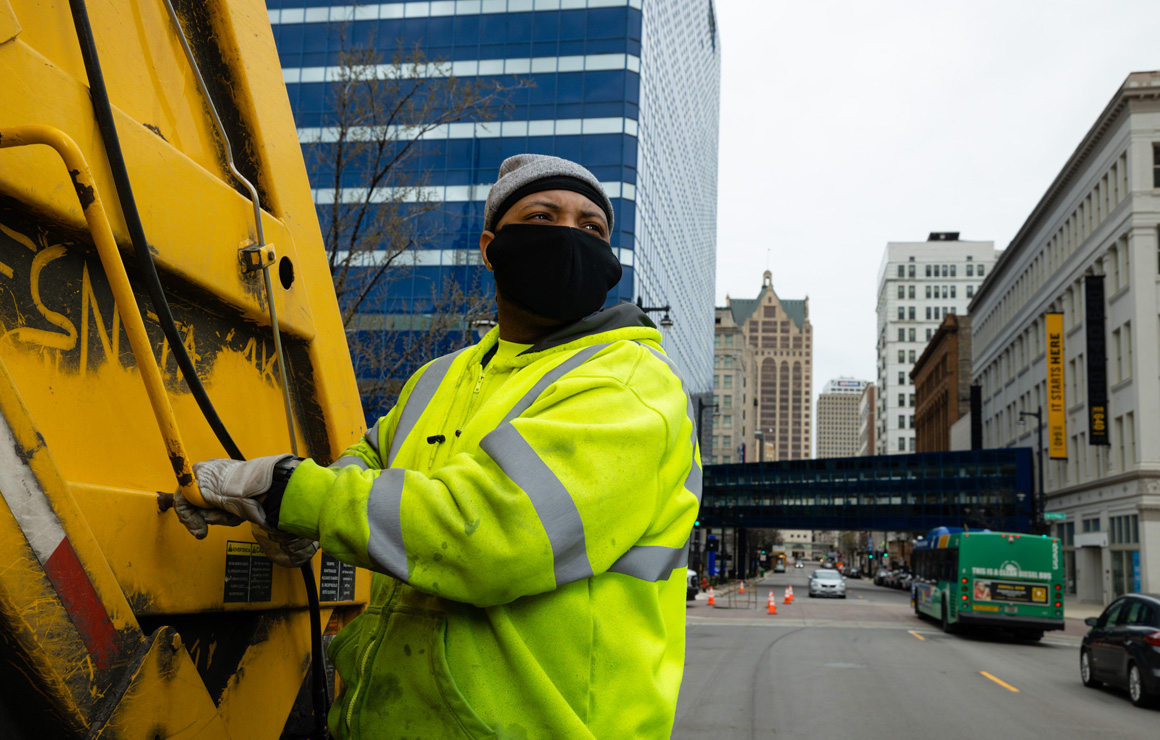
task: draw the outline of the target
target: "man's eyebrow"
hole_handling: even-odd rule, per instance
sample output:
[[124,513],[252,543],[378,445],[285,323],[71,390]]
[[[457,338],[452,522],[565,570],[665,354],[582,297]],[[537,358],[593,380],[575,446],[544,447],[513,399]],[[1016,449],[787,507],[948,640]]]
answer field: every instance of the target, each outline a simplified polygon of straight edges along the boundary
[[561,208],[558,204],[548,201],[532,201],[525,204],[521,210],[535,206],[546,208],[550,210],[557,211],[561,210]]
[[607,219],[603,211],[597,210],[588,210],[586,209],[581,211],[581,216],[587,218],[596,218],[598,217],[607,223]]

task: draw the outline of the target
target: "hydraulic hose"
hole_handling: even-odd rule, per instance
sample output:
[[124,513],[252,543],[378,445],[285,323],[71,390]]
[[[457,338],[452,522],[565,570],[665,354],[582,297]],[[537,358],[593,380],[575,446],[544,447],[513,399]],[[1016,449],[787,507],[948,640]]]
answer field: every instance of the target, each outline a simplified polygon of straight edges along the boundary
[[[89,84],[97,124],[103,141],[121,207],[138,262],[138,266],[163,332],[181,372],[203,415],[228,455],[235,460],[245,459],[225,427],[208,396],[179,335],[146,240],[120,144],[88,14],[84,0],[70,0],[70,5]],[[300,568],[309,601],[312,661],[311,672],[315,738],[322,740],[328,736],[326,721],[329,703],[322,659],[320,606],[312,565],[308,562]]]

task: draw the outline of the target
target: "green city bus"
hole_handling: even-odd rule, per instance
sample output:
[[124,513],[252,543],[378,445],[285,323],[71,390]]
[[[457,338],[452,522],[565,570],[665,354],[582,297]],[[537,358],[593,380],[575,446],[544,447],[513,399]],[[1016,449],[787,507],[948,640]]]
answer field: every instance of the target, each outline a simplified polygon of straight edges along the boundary
[[916,616],[926,615],[940,621],[944,631],[951,632],[961,626],[977,626],[1011,631],[1022,639],[1039,640],[1046,630],[1064,629],[1062,549],[1058,539],[1027,534],[964,530],[942,527],[932,530],[926,538],[917,542],[912,554],[912,595]]

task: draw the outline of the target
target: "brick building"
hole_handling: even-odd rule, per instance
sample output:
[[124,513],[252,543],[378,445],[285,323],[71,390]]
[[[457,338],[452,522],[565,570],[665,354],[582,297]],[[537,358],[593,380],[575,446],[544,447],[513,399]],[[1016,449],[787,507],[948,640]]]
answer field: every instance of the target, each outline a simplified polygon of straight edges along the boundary
[[947,314],[909,374],[916,392],[915,432],[917,453],[951,450],[950,431],[952,425],[970,412],[971,358],[971,317]]

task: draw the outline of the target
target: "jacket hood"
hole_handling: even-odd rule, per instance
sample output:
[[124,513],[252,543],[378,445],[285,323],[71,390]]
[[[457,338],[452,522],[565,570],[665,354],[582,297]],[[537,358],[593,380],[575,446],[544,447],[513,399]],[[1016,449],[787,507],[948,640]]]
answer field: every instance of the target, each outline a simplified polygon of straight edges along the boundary
[[[645,341],[653,343],[660,349],[662,334],[655,324],[640,308],[631,303],[621,302],[610,307],[602,309],[572,323],[560,327],[539,340],[536,344],[517,355],[512,364],[519,366],[525,365],[536,359],[537,354],[566,347],[581,347],[604,342],[620,340]],[[499,329],[496,325],[469,351],[472,356],[471,361],[478,361],[489,355],[497,344]]]
[[549,350],[587,338],[618,330],[637,330],[630,335],[617,338],[650,339],[660,344],[661,338],[660,332],[647,314],[634,304],[622,302],[609,307],[599,310],[575,322],[561,327],[543,338],[521,354],[530,354]]

